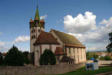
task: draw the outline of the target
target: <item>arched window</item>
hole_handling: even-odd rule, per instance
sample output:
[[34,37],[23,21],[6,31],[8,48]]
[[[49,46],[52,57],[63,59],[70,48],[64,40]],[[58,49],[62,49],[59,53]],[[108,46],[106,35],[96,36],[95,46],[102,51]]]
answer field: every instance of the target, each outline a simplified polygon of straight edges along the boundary
[[38,32],[42,31],[40,30],[39,28]]
[[35,35],[33,35],[32,38],[33,40],[35,37]]
[[34,33],[36,31],[34,29],[30,32]]

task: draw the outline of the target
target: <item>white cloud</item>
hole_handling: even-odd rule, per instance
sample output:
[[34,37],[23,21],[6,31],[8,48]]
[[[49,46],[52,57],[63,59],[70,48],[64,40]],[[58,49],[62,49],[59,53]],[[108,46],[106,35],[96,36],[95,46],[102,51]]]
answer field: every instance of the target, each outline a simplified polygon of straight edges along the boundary
[[0,52],[6,52],[10,49],[4,46],[0,46]]
[[[14,41],[10,42],[7,41],[7,42],[0,41],[0,52],[6,52],[14,45],[16,45],[17,46],[19,50],[24,51],[29,51],[29,43],[30,37],[28,36],[21,36],[17,37]],[[24,43],[23,44],[23,42],[24,42]],[[26,42],[28,43],[25,43]]]
[[112,18],[111,16],[109,20],[105,20],[104,18],[104,20],[99,23],[101,24],[106,24],[107,26],[112,25]]
[[29,47],[17,46],[20,51],[24,52],[25,51],[29,51]]
[[[88,23],[90,24],[86,23],[86,21],[84,21],[87,19],[85,18],[85,20],[84,20],[80,20],[84,22],[80,23],[80,21],[77,21],[77,22],[81,24],[78,24],[78,28],[77,25],[76,21],[74,21],[73,22],[75,23],[71,23],[69,20],[71,19],[68,19],[68,21],[64,19],[64,23],[66,21],[67,22],[69,23],[65,23],[64,24],[66,31],[70,34],[71,34],[75,36],[79,39],[80,39],[80,41],[84,43],[85,45],[86,43],[87,50],[105,50],[108,43],[109,43],[109,39],[108,34],[110,32],[112,32],[112,17],[111,17],[107,20],[105,19],[100,22],[99,25],[96,25],[95,16],[94,14],[94,20],[90,20],[95,22]],[[91,28],[92,26],[95,27],[94,30]],[[91,18],[89,19],[91,19],[93,14],[91,12]],[[84,24],[84,28],[85,29],[81,30],[83,27]],[[74,17],[75,20],[77,17]],[[93,44],[90,46],[88,45]],[[72,15],[71,17],[73,18]],[[82,16],[84,17],[86,16]],[[71,27],[71,31],[70,29]],[[83,30],[83,34],[82,32]],[[86,24],[88,25],[85,25]],[[85,30],[86,29],[88,30]]]
[[8,49],[6,46],[7,43],[5,42],[0,41],[0,52],[6,52]]
[[105,46],[103,44],[102,46],[99,46],[87,47],[88,52],[89,51],[100,51],[105,49]]
[[96,18],[96,14],[95,16],[92,12],[87,11],[87,13],[86,11],[84,15],[80,14],[77,15],[79,16],[73,17],[70,15],[65,16],[64,19],[64,26],[65,30],[67,30],[69,32],[81,33],[86,32],[89,30],[94,30],[96,27],[96,20],[95,22]]
[[30,40],[30,37],[28,36],[21,36],[17,37],[14,41],[14,43],[26,42]]
[[0,46],[4,46],[5,44],[5,42],[0,42]]
[[40,16],[40,19],[46,19],[48,15],[43,15],[45,16]]
[[105,20],[101,20],[103,21],[99,23],[101,24],[107,24],[107,20],[103,19]]

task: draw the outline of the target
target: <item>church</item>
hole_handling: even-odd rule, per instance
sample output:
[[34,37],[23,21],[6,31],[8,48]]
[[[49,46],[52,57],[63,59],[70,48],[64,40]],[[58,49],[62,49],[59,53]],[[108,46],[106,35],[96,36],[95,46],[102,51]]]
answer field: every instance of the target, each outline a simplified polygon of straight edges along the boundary
[[56,58],[56,64],[64,63],[73,64],[77,64],[86,62],[86,47],[74,36],[57,30],[53,29],[52,29],[48,32],[45,31],[45,23],[44,19],[40,19],[38,8],[37,7],[35,17],[34,19],[30,19],[30,52],[33,53],[34,53],[34,64],[35,66],[39,66],[39,60],[41,55],[44,51],[45,49],[49,49],[55,54]]

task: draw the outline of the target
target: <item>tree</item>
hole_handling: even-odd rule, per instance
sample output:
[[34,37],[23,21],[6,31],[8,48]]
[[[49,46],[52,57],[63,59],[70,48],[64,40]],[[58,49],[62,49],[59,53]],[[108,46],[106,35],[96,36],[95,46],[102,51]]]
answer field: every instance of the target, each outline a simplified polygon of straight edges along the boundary
[[96,53],[92,52],[88,52],[87,51],[86,56],[89,61],[91,58],[97,59],[98,57],[98,55]]
[[100,57],[100,60],[112,60],[110,56],[103,56],[105,57]]
[[111,57],[109,56],[105,56],[105,58],[103,59],[107,60],[111,60]]
[[90,57],[90,52],[87,52],[86,55],[86,57],[89,61],[92,57],[91,55]]
[[42,55],[40,57],[40,65],[50,65],[48,64],[52,65],[55,65],[56,64],[56,60],[55,56],[51,50],[47,49],[46,49]]
[[24,59],[24,63],[29,64],[30,61],[29,60],[28,55],[29,57],[29,52],[25,51],[24,53],[23,51]]
[[94,53],[93,58],[97,59],[98,57],[99,56],[95,54]]
[[4,64],[3,63],[3,57],[1,52],[0,54],[0,65]]
[[48,65],[47,61],[48,62],[46,59],[45,61],[46,57],[44,55],[46,54],[42,54],[40,57],[40,61],[39,59],[40,65]]
[[109,36],[110,44],[106,47],[108,52],[112,52],[112,31],[110,34],[109,32]]
[[24,64],[24,57],[22,53],[22,52],[19,51],[17,47],[13,46],[8,52],[4,60],[4,64],[10,66],[23,66]]

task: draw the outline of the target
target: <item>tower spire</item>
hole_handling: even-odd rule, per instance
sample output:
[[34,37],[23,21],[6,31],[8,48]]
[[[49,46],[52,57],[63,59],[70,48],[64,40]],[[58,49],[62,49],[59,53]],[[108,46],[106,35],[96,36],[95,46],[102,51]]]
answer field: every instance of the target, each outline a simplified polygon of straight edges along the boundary
[[37,1],[37,6],[35,16],[35,20],[40,20],[39,12],[38,7],[38,3]]
[[38,8],[36,8],[35,19],[36,20],[40,20],[39,12]]

